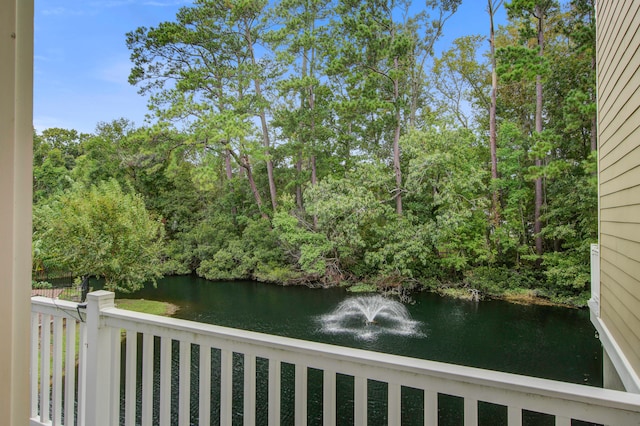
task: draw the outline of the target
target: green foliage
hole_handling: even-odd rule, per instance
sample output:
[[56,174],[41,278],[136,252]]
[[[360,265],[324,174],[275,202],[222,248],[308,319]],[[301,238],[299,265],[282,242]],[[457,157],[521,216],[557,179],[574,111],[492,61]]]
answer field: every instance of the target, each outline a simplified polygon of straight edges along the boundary
[[[212,256],[203,257],[197,270],[198,275],[208,279],[217,280],[252,279],[257,278],[267,281],[269,277],[279,277],[285,275],[282,271],[282,264],[283,254],[278,246],[276,237],[270,228],[270,222],[262,218],[253,219],[247,218],[241,218],[242,233],[234,236],[227,234],[227,241],[219,241],[214,246],[218,249],[208,250],[212,252]],[[203,243],[210,243],[215,242],[210,239],[205,238]]]
[[364,283],[362,284],[354,285],[347,288],[347,291],[351,293],[368,293],[375,292],[379,289],[373,284],[368,284]]
[[[437,95],[433,96],[432,106],[440,119],[450,117],[464,127],[469,128],[472,124],[472,118],[483,115],[489,103],[490,72],[485,63],[478,62],[476,59],[485,41],[483,36],[462,36],[453,41],[453,46],[439,57],[435,59],[430,75],[429,85]],[[470,103],[474,106],[469,109]]]
[[33,199],[35,203],[57,194],[71,187],[72,183],[71,172],[74,167],[83,142],[88,136],[75,131],[57,128],[45,129],[41,134],[34,134],[33,145]]
[[492,296],[501,296],[506,290],[535,288],[539,282],[539,278],[533,273],[526,270],[517,270],[508,268],[504,266],[481,266],[467,272],[463,281],[463,285],[470,288],[478,290],[484,294]]
[[53,288],[52,284],[50,282],[44,281],[32,281],[32,289],[49,289]]
[[[481,58],[482,36],[461,37],[429,65],[434,42],[443,34],[445,21],[461,2],[429,0],[420,12],[408,1],[236,1],[202,0],[180,10],[175,20],[126,34],[133,64],[129,81],[149,96],[150,115],[158,120],[150,127],[136,128],[125,119],[99,124],[91,136],[70,130],[50,129],[34,136],[34,269],[67,268],[79,274],[104,275],[110,287],[133,289],[162,272],[178,274],[194,273],[215,280],[243,279],[316,285],[355,284],[355,290],[406,285],[436,289],[447,286],[469,295],[469,289],[491,295],[525,290],[552,298],[579,301],[587,287],[589,243],[597,239],[595,135],[594,13],[592,0],[575,0],[558,9],[553,1],[515,0],[508,3],[509,22],[496,33],[500,76],[497,111],[497,179],[491,178],[488,127],[489,65]],[[542,232],[534,236],[534,180],[543,179]],[[535,132],[536,76],[542,76],[544,132]],[[543,20],[546,44],[542,57],[535,38],[539,17]],[[262,200],[271,195],[272,186],[277,188],[277,209],[265,209]],[[535,253],[535,238],[541,236],[545,255]],[[492,196],[496,192],[500,201],[493,215]],[[266,149],[264,135],[272,137],[274,144]],[[264,112],[265,127],[255,125]],[[261,42],[268,48],[255,52]]]
[[537,49],[524,46],[508,46],[497,50],[497,60],[498,64],[497,71],[502,81],[509,82],[524,80],[533,81],[537,75],[546,75],[548,72],[548,65],[546,59],[538,55]]
[[273,222],[274,229],[278,234],[284,250],[293,261],[295,261],[302,272],[313,275],[320,276],[324,274],[327,266],[326,262],[326,258],[334,246],[324,235],[308,230],[301,226],[299,220],[294,216],[285,212],[279,211],[274,215]]
[[547,285],[556,292],[560,294],[572,293],[576,290],[586,290],[590,281],[590,273],[588,259],[588,254],[573,252],[549,252],[544,254],[545,273],[547,280]]
[[444,125],[433,126],[426,130],[413,132],[405,138],[403,147],[410,158],[406,188],[410,192],[406,199],[418,204],[429,206],[428,210],[421,212],[420,219],[434,249],[439,255],[441,266],[456,271],[460,271],[471,265],[489,261],[493,258],[485,237],[487,223],[485,213],[488,209],[487,189],[486,182],[488,170],[481,168],[474,159],[483,152],[478,149],[475,137],[472,132],[464,129],[451,129]]
[[71,271],[76,275],[93,275],[105,277],[105,287],[113,290],[132,291],[140,288],[148,281],[154,281],[161,276],[161,264],[159,255],[162,247],[163,230],[161,224],[150,216],[140,196],[124,193],[116,181],[112,180],[91,187],[87,189],[77,186],[49,203],[34,208],[34,239],[40,248],[42,261],[47,266]]

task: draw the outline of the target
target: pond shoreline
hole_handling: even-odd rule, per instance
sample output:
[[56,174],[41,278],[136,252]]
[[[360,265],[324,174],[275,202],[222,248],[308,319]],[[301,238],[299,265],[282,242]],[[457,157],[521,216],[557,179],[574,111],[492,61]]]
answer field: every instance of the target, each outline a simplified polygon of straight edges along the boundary
[[[504,291],[500,293],[489,294],[469,287],[450,286],[424,287],[417,285],[412,288],[405,288],[400,285],[394,286],[387,289],[382,289],[367,283],[361,283],[329,286],[323,285],[294,284],[279,282],[272,282],[253,280],[259,283],[285,287],[292,286],[299,286],[314,289],[345,288],[347,292],[357,294],[379,294],[397,296],[401,299],[411,299],[412,295],[422,292],[429,292],[437,294],[443,297],[449,297],[455,299],[478,302],[490,300],[499,300],[520,305],[552,306],[576,309],[582,309],[587,307],[586,300],[575,298],[564,300],[555,300],[550,297],[541,294],[542,290],[537,289],[517,288]],[[398,288],[403,288],[402,292],[397,291]]]
[[[363,283],[336,285],[315,285],[307,283],[291,283],[260,280],[212,280],[200,277],[195,274],[188,274],[184,275],[168,275],[164,278],[192,277],[213,283],[222,282],[236,282],[252,281],[261,285],[284,287],[297,287],[322,290],[342,288],[349,293],[358,294],[378,294],[399,297],[402,301],[406,300],[410,301],[415,295],[424,292],[436,294],[440,296],[454,299],[477,302],[499,300],[518,305],[550,306],[574,309],[583,309],[587,307],[586,299],[574,298],[566,300],[556,300],[543,294],[541,289],[531,289],[519,288],[507,290],[500,293],[485,293],[469,287],[452,286],[424,287],[417,284],[411,288],[405,288],[400,285],[385,289],[378,288],[373,285]],[[158,315],[173,316],[180,307],[166,302],[157,303],[167,303],[167,311]],[[124,309],[135,310],[139,312],[150,312],[133,308],[125,307]],[[116,303],[129,300],[137,299],[117,299]],[[403,291],[397,291],[402,287]],[[146,299],[139,299],[141,302]]]
[[462,300],[480,302],[490,300],[498,300],[519,305],[551,306],[575,309],[582,309],[588,306],[583,303],[572,303],[557,301],[539,295],[536,290],[513,291],[495,295],[482,294],[481,292],[476,300],[474,293],[464,288],[442,288],[434,290],[425,290],[431,291],[444,297],[449,297]]

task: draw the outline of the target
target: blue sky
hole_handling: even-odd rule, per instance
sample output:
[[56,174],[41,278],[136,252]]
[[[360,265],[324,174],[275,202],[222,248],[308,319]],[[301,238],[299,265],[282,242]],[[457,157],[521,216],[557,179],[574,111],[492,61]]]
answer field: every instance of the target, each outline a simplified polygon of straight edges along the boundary
[[[172,20],[179,8],[192,2],[185,0],[35,0],[34,108],[34,127],[38,132],[51,127],[58,127],[90,133],[94,131],[97,123],[124,117],[130,119],[138,126],[143,125],[146,112],[146,99],[137,93],[137,89],[127,83],[130,67],[129,52],[125,44],[125,34],[141,26],[156,26],[159,22]],[[444,30],[445,35],[436,46],[437,52],[449,48],[454,38],[470,34],[488,34],[489,19],[486,10],[487,2],[483,0],[464,0],[458,11],[447,23]],[[505,11],[501,8],[497,22],[505,22]]]

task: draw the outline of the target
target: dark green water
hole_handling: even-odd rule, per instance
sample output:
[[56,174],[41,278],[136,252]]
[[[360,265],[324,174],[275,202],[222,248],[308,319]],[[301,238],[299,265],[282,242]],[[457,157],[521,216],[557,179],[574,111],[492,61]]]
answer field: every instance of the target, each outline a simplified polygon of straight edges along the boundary
[[[381,335],[373,339],[364,339],[352,334],[333,334],[323,332],[320,317],[333,311],[339,303],[353,295],[341,289],[311,289],[304,287],[286,287],[250,282],[213,282],[187,276],[165,278],[159,282],[157,288],[148,287],[136,293],[121,297],[142,298],[170,302],[180,307],[175,317],[225,326],[303,339],[413,357],[595,386],[602,386],[601,349],[587,310],[545,306],[527,306],[498,301],[467,302],[443,297],[430,293],[418,293],[413,296],[415,303],[406,306],[412,319],[420,322],[418,334],[413,336]],[[451,414],[441,413],[441,424],[457,424],[461,420],[457,414],[459,402],[452,398],[441,397],[442,411],[450,410]],[[375,424],[376,413],[385,409],[376,405],[376,394],[384,402],[386,387],[370,382],[369,391],[371,398],[369,409],[370,424]],[[315,424],[321,408],[314,408],[314,393],[321,400],[321,388],[314,390],[310,383],[310,424]],[[480,414],[502,417],[502,409],[480,406]],[[353,382],[346,378],[339,391],[348,395]],[[283,424],[288,424],[287,404],[285,395],[283,399]],[[421,397],[403,391],[403,412],[405,401]],[[346,425],[350,416],[349,397],[337,400],[346,402]],[[283,368],[283,387],[287,386],[286,368]],[[241,402],[234,403],[234,411],[241,411]],[[484,424],[499,424],[503,422],[490,420]],[[547,424],[534,419],[530,424]],[[379,424],[387,424],[382,415]],[[241,418],[233,422],[241,424]]]

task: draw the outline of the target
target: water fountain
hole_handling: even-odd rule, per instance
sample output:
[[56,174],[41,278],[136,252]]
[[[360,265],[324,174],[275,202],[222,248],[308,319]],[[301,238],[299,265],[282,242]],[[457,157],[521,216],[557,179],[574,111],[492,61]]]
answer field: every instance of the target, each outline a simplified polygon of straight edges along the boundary
[[340,333],[351,334],[360,339],[371,340],[382,334],[413,336],[421,336],[420,322],[412,320],[405,306],[400,302],[377,295],[372,296],[360,296],[347,299],[341,302],[331,313],[323,315],[318,319],[321,325],[321,332],[335,334]]

